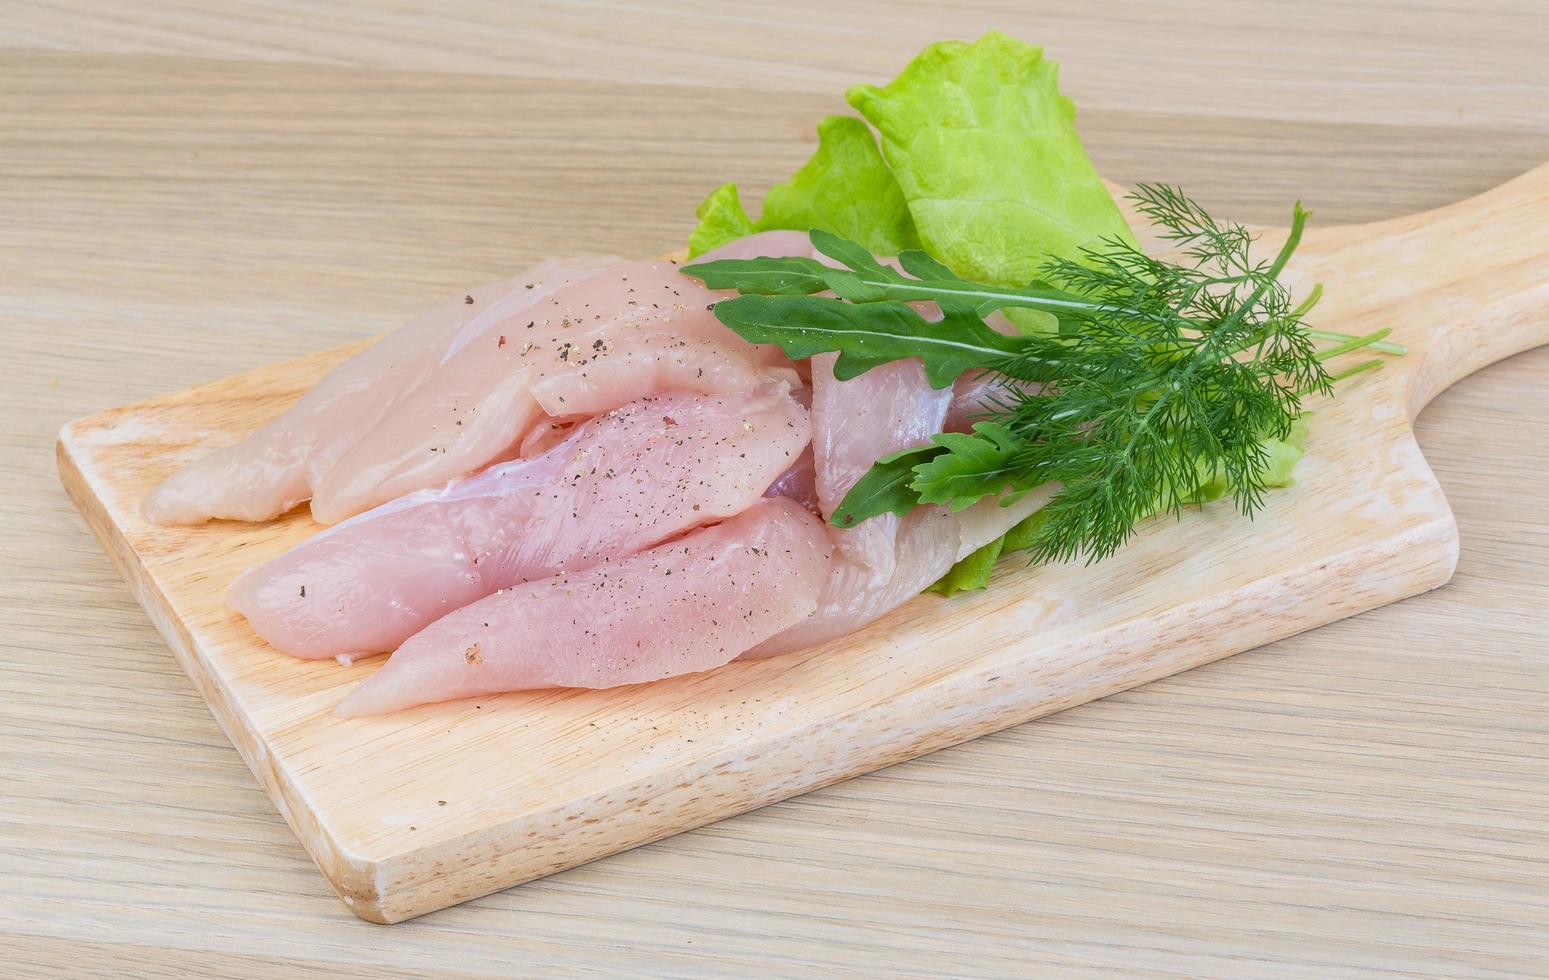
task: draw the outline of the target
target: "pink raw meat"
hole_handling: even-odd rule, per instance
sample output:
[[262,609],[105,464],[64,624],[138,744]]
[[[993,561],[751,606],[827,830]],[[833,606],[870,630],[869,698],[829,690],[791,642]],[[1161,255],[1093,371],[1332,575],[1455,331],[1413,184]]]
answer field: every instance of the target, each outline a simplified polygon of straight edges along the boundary
[[901,518],[893,539],[893,572],[879,582],[872,569],[835,557],[832,572],[812,616],[744,654],[749,660],[802,650],[853,633],[919,595],[960,560],[1001,535],[1042,506],[1057,488],[1057,484],[1037,489],[1010,507],[1000,507],[997,500],[984,500],[955,515],[942,506],[920,507]]
[[813,254],[809,232],[794,230],[771,230],[742,237],[729,242],[690,260],[691,264],[727,259],[745,259],[763,257],[805,256]]
[[431,376],[358,441],[314,492],[313,517],[328,524],[407,492],[428,487],[513,455],[531,428],[553,415],[567,416],[602,411],[661,390],[661,384],[707,393],[742,389],[759,380],[797,380],[789,361],[774,347],[750,345],[717,322],[709,307],[725,294],[709,291],[665,260],[625,262],[555,293],[448,357]]
[[795,462],[770,485],[765,495],[771,497],[786,497],[796,502],[815,515],[820,514],[815,484],[815,471],[812,451],[810,446],[800,454]]
[[951,401],[942,430],[950,432],[969,432],[973,424],[1001,411],[1001,406],[1012,403],[1015,392],[1010,389],[1018,388],[1030,394],[1037,394],[1042,388],[1037,383],[1011,380],[989,372],[971,372],[959,378],[953,387]]
[[197,524],[213,518],[259,521],[272,519],[307,499],[331,465],[433,369],[449,346],[492,316],[504,317],[541,299],[558,286],[586,276],[618,260],[607,258],[544,262],[511,279],[482,286],[438,304],[331,371],[289,409],[240,443],[219,449],[183,467],[146,497],[141,508],[147,520],[160,524]]
[[790,465],[810,439],[807,412],[778,384],[754,392],[711,396],[678,393],[643,399],[582,425],[562,443],[537,458],[505,464],[441,488],[408,495],[319,534],[271,562],[248,572],[234,584],[227,599],[264,639],[285,652],[305,658],[349,657],[390,650],[437,618],[504,587],[628,555],[694,527],[732,516],[756,502],[773,479]]
[[[952,395],[951,389],[935,390],[928,385],[921,362],[912,359],[882,365],[848,381],[838,381],[832,373],[837,354],[822,354],[812,358],[812,408],[816,490],[822,514],[830,519],[847,492],[882,456],[928,442],[933,434],[940,432]],[[887,513],[847,530],[833,529],[837,551],[841,558],[869,572],[878,584],[886,581],[894,569],[894,543],[899,517]]]
[[761,641],[807,617],[815,607],[829,565],[829,542],[819,522],[796,504],[779,498],[756,506],[722,523],[635,555],[499,592],[446,616],[405,642],[373,677],[352,691],[334,712],[345,717],[386,713],[425,703],[535,688],[562,687],[600,688],[639,683],[719,667]]

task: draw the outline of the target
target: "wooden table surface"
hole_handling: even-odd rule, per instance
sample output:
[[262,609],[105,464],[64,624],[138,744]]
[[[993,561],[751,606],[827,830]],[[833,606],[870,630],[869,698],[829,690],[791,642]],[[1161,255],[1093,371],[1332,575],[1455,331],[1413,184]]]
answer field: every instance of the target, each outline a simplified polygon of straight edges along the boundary
[[1298,194],[1327,222],[1369,220],[1433,206],[1488,188],[1549,158],[1549,15],[1540,2],[1110,3],[1085,13],[1078,4],[869,2],[437,4],[49,0],[0,10],[0,439],[0,974],[11,975],[500,975],[592,971],[671,975],[817,971],[1077,975],[1123,968],[1150,975],[1544,974],[1549,944],[1549,348],[1489,368],[1440,397],[1420,418],[1420,439],[1459,515],[1463,556],[1448,588],[1172,679],[406,924],[381,928],[358,921],[335,898],[237,756],[57,486],[51,454],[55,429],[74,416],[379,332],[461,285],[493,279],[542,255],[606,250],[647,255],[682,243],[699,197],[726,178],[755,191],[786,174],[810,152],[813,125],[849,82],[885,80],[926,41],[998,27],[1044,45],[1060,60],[1091,152],[1109,178],[1179,181],[1216,209],[1250,220],[1280,220]]

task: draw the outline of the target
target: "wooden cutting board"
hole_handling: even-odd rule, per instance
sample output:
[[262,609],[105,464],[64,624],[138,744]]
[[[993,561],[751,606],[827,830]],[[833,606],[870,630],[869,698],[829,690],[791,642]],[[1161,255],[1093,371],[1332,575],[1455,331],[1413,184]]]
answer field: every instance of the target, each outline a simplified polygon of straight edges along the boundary
[[384,718],[337,720],[328,714],[340,696],[378,665],[298,661],[268,649],[222,601],[224,590],[243,567],[270,559],[318,529],[302,512],[261,527],[224,523],[189,529],[155,528],[138,517],[139,498],[181,463],[263,424],[357,347],[330,351],[76,420],[60,431],[58,458],[63,483],[255,775],[350,909],[372,922],[402,920],[1209,662],[1446,583],[1457,559],[1457,531],[1450,510],[1412,436],[1411,421],[1428,400],[1456,380],[1498,359],[1549,341],[1549,171],[1547,165],[1478,198],[1395,221],[1310,231],[1288,276],[1299,291],[1324,283],[1317,325],[1356,334],[1387,326],[1411,354],[1341,386],[1338,398],[1318,403],[1296,487],[1275,493],[1252,522],[1217,504],[1150,526],[1120,555],[1095,567],[1000,565],[992,589],[947,600],[923,595],[866,630],[812,651],[628,689],[526,693],[416,709]]

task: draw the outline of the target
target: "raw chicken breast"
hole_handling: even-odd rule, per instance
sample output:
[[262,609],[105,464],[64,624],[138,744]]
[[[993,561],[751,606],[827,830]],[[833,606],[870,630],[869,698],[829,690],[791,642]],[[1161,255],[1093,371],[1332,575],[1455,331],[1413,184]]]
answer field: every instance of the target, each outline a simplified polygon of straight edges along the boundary
[[974,423],[995,410],[995,399],[1006,397],[997,393],[1003,384],[998,376],[988,372],[968,373],[958,379],[952,390],[952,397],[943,424],[943,431],[954,432],[970,432]]
[[513,455],[530,429],[550,415],[568,416],[606,410],[660,390],[662,383],[705,393],[742,389],[758,380],[796,379],[792,367],[776,347],[749,345],[716,321],[709,307],[724,294],[711,292],[664,260],[622,263],[588,279],[558,290],[518,316],[510,317],[446,359],[425,382],[355,444],[314,492],[313,517],[329,524],[401,494],[435,485]]
[[[814,616],[749,652],[752,658],[803,649],[855,631],[908,601],[947,572],[956,561],[991,541],[1043,504],[1053,490],[1031,493],[1011,507],[1001,508],[996,500],[983,501],[955,515],[940,506],[919,507],[901,518],[890,514],[878,515],[850,529],[826,528],[836,543],[832,570]],[[816,492],[823,515],[830,517],[844,495],[880,456],[923,443],[943,428],[952,405],[973,404],[964,414],[978,413],[987,380],[962,378],[954,389],[931,390],[918,361],[895,362],[874,369],[850,381],[840,382],[833,377],[834,354],[812,358],[812,410]]]
[[1000,406],[1009,403],[1014,393],[1007,389],[1018,388],[1035,395],[1042,387],[1034,382],[1015,381],[987,372],[974,372],[961,376],[953,386],[951,401],[945,418],[943,432],[970,432],[974,423],[1000,411]]
[[[812,409],[816,491],[822,515],[830,519],[846,493],[883,456],[927,442],[933,434],[940,432],[952,397],[952,389],[933,390],[927,382],[921,362],[912,359],[884,364],[848,381],[838,381],[832,373],[837,354],[822,354],[812,358]],[[894,571],[894,539],[900,518],[887,513],[847,530],[833,529],[837,553],[861,569],[869,569],[875,585],[885,583]]]
[[[872,570],[836,556],[817,609],[809,618],[751,650],[744,657],[754,659],[801,650],[852,633],[912,599],[947,572],[954,563],[994,540],[1045,504],[1057,486],[1036,489],[1010,507],[1000,507],[997,500],[984,500],[955,515],[942,506],[920,507],[901,518],[894,536],[893,570],[885,580],[878,582]],[[866,527],[867,520],[852,530]]]
[[[959,527],[951,514],[941,506],[920,507],[896,520],[889,534],[888,572],[880,576],[875,566],[859,563],[836,553],[813,615],[763,643],[746,654],[749,660],[796,651],[848,634],[915,597],[950,568],[959,549]],[[829,527],[828,534],[835,536],[848,533]],[[856,525],[856,531],[881,517]]]
[[813,254],[809,232],[793,230],[772,230],[752,234],[729,242],[715,249],[693,258],[690,262],[695,264],[725,259],[745,259],[763,257],[805,256]]
[[816,477],[812,451],[810,446],[800,454],[795,462],[770,485],[765,495],[771,497],[785,497],[794,501],[817,516],[820,512],[815,483]]
[[451,344],[492,317],[503,318],[539,300],[559,286],[594,273],[618,260],[603,258],[543,262],[508,280],[482,286],[436,305],[333,370],[284,413],[241,442],[216,451],[185,466],[147,496],[141,508],[147,520],[159,524],[198,524],[215,517],[257,522],[274,518],[310,497],[320,478],[356,439],[388,413],[393,404],[428,375]]
[[581,425],[564,442],[537,458],[506,464],[438,489],[408,495],[328,530],[239,578],[227,599],[266,641],[287,653],[305,658],[347,657],[391,650],[436,618],[502,588],[632,554],[686,530],[736,514],[759,500],[769,483],[799,455],[811,436],[807,413],[780,384],[753,392],[709,397],[678,393],[640,400]]
[[799,381],[794,371],[784,364],[761,364],[749,358],[747,346],[727,330],[727,338],[689,338],[664,334],[640,338],[625,338],[609,348],[607,356],[598,356],[579,366],[587,369],[542,376],[532,384],[531,395],[543,412],[553,418],[596,414],[616,407],[621,397],[642,397],[659,391],[676,389],[710,393],[746,390],[775,378],[791,384]]
[[535,426],[522,441],[517,458],[528,459],[541,455],[568,438],[576,423],[557,420]]
[[501,591],[438,620],[403,644],[377,674],[350,693],[334,712],[345,717],[386,713],[419,704],[526,689],[554,687],[599,688],[639,683],[718,667],[764,639],[806,618],[814,609],[829,567],[829,541],[817,520],[793,502],[777,499],[756,506],[722,523],[633,556]]

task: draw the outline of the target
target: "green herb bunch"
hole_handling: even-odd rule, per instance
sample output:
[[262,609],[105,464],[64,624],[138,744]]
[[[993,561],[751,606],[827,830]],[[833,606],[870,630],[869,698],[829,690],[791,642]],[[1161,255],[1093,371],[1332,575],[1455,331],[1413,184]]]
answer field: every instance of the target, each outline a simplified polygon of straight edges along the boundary
[[[929,383],[940,389],[971,372],[990,372],[1004,382],[971,433],[938,434],[930,444],[884,457],[852,488],[830,520],[842,528],[886,512],[902,514],[925,503],[962,509],[990,496],[1008,505],[1035,487],[1056,482],[1060,487],[1037,516],[1025,543],[1033,561],[1105,558],[1122,545],[1146,516],[1174,512],[1207,496],[1227,495],[1249,516],[1261,505],[1272,463],[1268,446],[1292,436],[1305,395],[1328,392],[1336,380],[1380,365],[1373,359],[1333,375],[1324,366],[1330,358],[1364,348],[1401,352],[1378,332],[1362,338],[1311,330],[1302,321],[1313,300],[1296,306],[1280,277],[1300,240],[1308,214],[1297,204],[1287,239],[1271,260],[1251,256],[1252,235],[1240,225],[1218,222],[1175,187],[1142,184],[1133,196],[1139,210],[1178,246],[1179,262],[1154,259],[1120,238],[1044,264],[1039,279],[1022,287],[993,286],[960,278],[922,251],[905,250],[893,269],[853,242],[819,230],[810,233],[815,250],[843,267],[804,257],[721,260],[687,266],[684,273],[741,295],[715,305],[717,319],[750,342],[778,344],[793,359],[836,350],[835,376],[844,381],[886,362],[913,357],[922,360]],[[1010,333],[992,329],[986,317],[1004,311],[1022,328]],[[932,304],[941,318],[922,316],[919,304]],[[1320,351],[1316,340],[1337,341]]]

